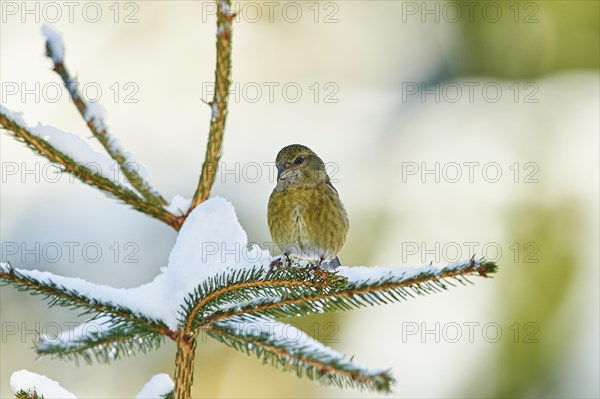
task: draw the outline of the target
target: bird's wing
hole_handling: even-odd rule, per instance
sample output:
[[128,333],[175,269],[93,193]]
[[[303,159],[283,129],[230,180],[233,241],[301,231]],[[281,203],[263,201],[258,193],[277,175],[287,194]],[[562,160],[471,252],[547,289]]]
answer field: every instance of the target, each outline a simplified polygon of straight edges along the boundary
[[333,189],[336,194],[339,198],[339,194],[337,190],[333,185],[331,182],[329,177],[327,177],[326,184]]

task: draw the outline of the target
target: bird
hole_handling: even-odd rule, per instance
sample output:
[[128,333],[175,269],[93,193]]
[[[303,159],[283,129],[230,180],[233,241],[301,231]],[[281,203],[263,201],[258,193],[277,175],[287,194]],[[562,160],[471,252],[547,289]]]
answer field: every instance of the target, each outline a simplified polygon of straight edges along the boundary
[[332,184],[327,172],[325,163],[308,147],[298,144],[293,144],[282,148],[276,156],[277,182],[268,202],[268,224],[273,241],[279,246],[286,257],[291,255],[312,260],[323,270],[331,271],[340,265],[338,254],[345,243],[349,228],[348,216],[337,191]]

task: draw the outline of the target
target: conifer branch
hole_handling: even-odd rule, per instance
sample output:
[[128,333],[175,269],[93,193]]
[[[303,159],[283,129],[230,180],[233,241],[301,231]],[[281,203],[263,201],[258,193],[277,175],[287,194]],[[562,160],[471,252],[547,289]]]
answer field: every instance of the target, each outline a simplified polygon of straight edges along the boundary
[[231,10],[231,0],[216,0],[217,8],[217,29],[216,52],[215,85],[213,100],[209,104],[212,110],[208,140],[205,157],[202,167],[197,189],[195,193],[188,214],[196,206],[208,198],[215,179],[218,165],[222,150],[223,138],[226,120],[230,82],[232,45],[232,25],[235,15]]
[[121,170],[133,187],[150,203],[155,206],[160,207],[167,205],[167,201],[154,189],[151,186],[138,171],[140,166],[129,161],[126,153],[121,149],[116,140],[109,132],[102,115],[95,112],[99,104],[94,103],[93,107],[83,99],[78,88],[78,81],[70,75],[66,66],[63,54],[57,54],[53,44],[49,38],[46,39],[46,55],[53,63],[53,69],[61,78],[65,87],[69,93],[74,104],[94,137],[99,141],[111,158],[117,162]]
[[196,337],[186,335],[179,329],[177,340],[177,350],[175,362],[174,387],[173,394],[174,398],[191,398],[191,389],[193,384],[194,370],[194,364],[196,345]]
[[[437,292],[453,286],[452,280],[465,284],[468,275],[487,277],[498,270],[496,264],[488,261],[471,259],[470,261],[448,266],[442,269],[432,269],[410,276],[396,276],[382,277],[376,280],[357,280],[348,283],[346,278],[326,272],[326,277],[316,277],[312,282],[309,272],[298,267],[284,268],[288,270],[265,271],[260,269],[252,274],[239,273],[225,282],[225,274],[207,282],[204,287],[198,287],[195,293],[188,298],[188,302],[195,305],[185,313],[189,316],[193,316],[197,326],[206,326],[225,319],[243,320],[248,315],[256,314],[277,317],[285,317],[355,309],[362,307],[403,301],[416,296]],[[221,295],[228,295],[215,307],[208,306]],[[228,300],[234,302],[227,306],[223,306]],[[330,283],[329,287],[323,288],[324,283]]]
[[4,264],[0,264],[0,284],[13,286],[16,290],[29,292],[32,295],[42,295],[49,303],[49,307],[58,306],[74,309],[83,309],[82,315],[107,315],[113,318],[113,325],[121,325],[130,322],[141,328],[155,331],[163,335],[171,338],[175,338],[175,333],[168,328],[162,321],[154,320],[146,316],[137,313],[123,306],[117,305],[86,296],[74,289],[70,289],[55,283],[50,279],[46,281],[31,276],[24,272],[9,265]]
[[498,270],[494,262],[472,259],[447,266],[441,269],[427,266],[417,270],[386,268],[375,268],[377,277],[360,278],[361,273],[373,268],[346,268],[337,273],[315,272],[314,268],[296,263],[277,268],[255,267],[251,269],[223,273],[207,280],[189,296],[181,313],[186,323],[180,334],[193,339],[198,330],[207,331],[209,335],[225,344],[248,354],[253,353],[265,363],[283,366],[285,370],[328,384],[372,389],[380,391],[389,391],[393,378],[386,372],[362,375],[363,369],[339,369],[335,359],[319,356],[293,342],[273,341],[273,337],[263,334],[248,335],[244,328],[259,321],[276,323],[272,317],[290,317],[370,306],[402,301],[416,296],[442,291],[453,285],[453,280],[463,284],[470,283],[467,276],[487,277]]
[[[363,389],[370,389],[382,392],[389,392],[394,380],[388,370],[372,370],[346,358],[341,354],[317,342],[292,326],[277,322],[273,319],[253,317],[242,323],[221,322],[213,324],[207,331],[212,337],[233,348],[249,355],[254,354],[265,364],[270,364],[275,367],[280,367],[285,371],[291,372],[300,377],[305,377],[315,380],[324,385],[334,385],[340,387],[353,387]],[[294,330],[293,338],[289,332],[290,329]]]
[[72,175],[84,183],[97,188],[133,207],[135,209],[139,211],[164,222],[178,229],[182,223],[177,216],[171,214],[160,206],[150,203],[142,198],[136,193],[128,188],[112,180],[105,177],[98,171],[76,162],[68,155],[53,146],[47,141],[31,132],[29,127],[23,126],[21,122],[16,120],[3,106],[0,112],[0,126],[11,134],[19,141],[23,142],[31,149],[51,162],[60,166],[63,171]]
[[39,396],[36,391],[34,391],[30,394],[23,390],[19,390],[19,391],[15,393],[15,399],[44,399],[44,397],[43,396]]
[[[65,339],[42,339],[35,347],[37,355],[73,361],[78,365],[81,358],[88,364],[92,364],[93,360],[104,363],[108,363],[126,356],[131,356],[139,352],[146,353],[153,349],[157,349],[164,343],[164,337],[152,328],[148,328],[144,325],[133,323],[114,323],[110,321],[101,330],[89,328],[85,335],[69,337]],[[83,326],[91,327],[90,322],[86,322]]]
[[322,295],[333,287],[342,287],[348,280],[334,274],[322,273],[315,273],[313,269],[298,267],[265,268],[260,265],[251,269],[223,273],[205,281],[203,285],[199,286],[186,300],[186,306],[181,312],[185,322],[184,333],[189,334],[200,325],[206,325],[206,317],[210,318],[213,313],[229,306],[237,308],[240,301],[246,301],[251,304],[247,306],[257,306],[256,301],[268,301],[275,296],[273,300],[277,302],[289,297],[317,295]]

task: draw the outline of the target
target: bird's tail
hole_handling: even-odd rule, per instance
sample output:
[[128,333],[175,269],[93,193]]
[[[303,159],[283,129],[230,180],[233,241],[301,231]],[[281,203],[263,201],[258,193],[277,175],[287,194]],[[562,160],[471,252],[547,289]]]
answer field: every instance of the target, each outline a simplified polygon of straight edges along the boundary
[[331,260],[327,262],[322,263],[321,268],[325,271],[334,271],[337,267],[341,266],[341,264],[338,257],[337,256]]

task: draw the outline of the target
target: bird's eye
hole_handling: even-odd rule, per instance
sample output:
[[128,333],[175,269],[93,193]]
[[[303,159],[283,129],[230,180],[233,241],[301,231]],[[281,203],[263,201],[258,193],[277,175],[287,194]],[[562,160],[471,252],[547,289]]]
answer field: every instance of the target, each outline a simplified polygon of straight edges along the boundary
[[304,162],[304,158],[302,157],[297,157],[294,161],[295,164],[302,164]]

